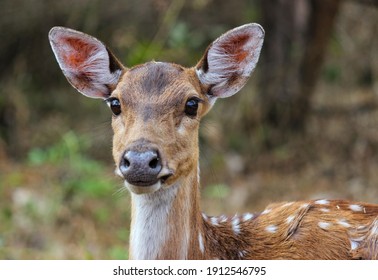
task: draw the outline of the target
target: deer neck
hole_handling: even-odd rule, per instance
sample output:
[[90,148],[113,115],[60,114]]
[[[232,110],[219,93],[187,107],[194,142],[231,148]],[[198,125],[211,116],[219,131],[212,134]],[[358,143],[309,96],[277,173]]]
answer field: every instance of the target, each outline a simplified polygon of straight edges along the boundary
[[200,247],[198,241],[199,232],[202,232],[203,222],[199,205],[199,169],[193,168],[189,175],[183,178],[176,184],[166,189],[161,189],[155,193],[138,195],[132,193],[132,214],[130,244],[130,258],[137,259],[196,259],[200,258]]

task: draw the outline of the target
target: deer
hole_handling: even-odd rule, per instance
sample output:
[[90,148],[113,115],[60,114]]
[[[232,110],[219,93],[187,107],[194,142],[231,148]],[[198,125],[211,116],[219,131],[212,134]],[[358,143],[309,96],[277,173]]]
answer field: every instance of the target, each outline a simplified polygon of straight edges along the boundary
[[131,198],[131,215],[129,259],[221,259],[245,260],[252,259],[378,259],[378,205],[354,201],[322,199],[272,203],[259,213],[247,213],[231,216],[209,216],[201,212],[200,201],[199,134],[199,122],[209,111],[218,99],[232,96],[243,88],[257,64],[263,43],[265,31],[259,24],[250,23],[235,28],[222,35],[210,44],[202,57],[194,67],[187,68],[174,63],[152,61],[128,68],[121,63],[104,43],[89,35],[64,27],[53,27],[49,33],[49,41],[56,59],[65,77],[76,90],[87,97],[103,99],[112,112],[111,126],[113,131],[112,152],[115,164],[115,172],[123,181],[123,187],[129,191]]

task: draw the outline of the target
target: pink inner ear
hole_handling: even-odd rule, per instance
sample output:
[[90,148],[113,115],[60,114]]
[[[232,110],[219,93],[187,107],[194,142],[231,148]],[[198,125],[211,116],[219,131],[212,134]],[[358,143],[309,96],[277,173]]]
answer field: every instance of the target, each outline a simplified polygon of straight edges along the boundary
[[59,39],[59,45],[67,46],[67,51],[63,55],[62,59],[65,64],[70,68],[79,69],[83,67],[86,63],[91,55],[93,55],[96,51],[96,46],[88,44],[84,41],[77,38],[68,37],[64,37]]
[[201,83],[211,87],[210,95],[223,98],[233,95],[243,87],[255,67],[258,60],[264,37],[264,32],[261,26],[254,24],[247,24],[229,31],[214,41],[203,58],[197,66],[196,72]]
[[[220,44],[220,48],[224,50],[225,53],[231,55],[232,60],[236,63],[242,63],[248,55],[248,51],[244,48],[250,37],[248,34],[238,34],[233,36],[228,40]],[[235,67],[237,67],[236,64]]]

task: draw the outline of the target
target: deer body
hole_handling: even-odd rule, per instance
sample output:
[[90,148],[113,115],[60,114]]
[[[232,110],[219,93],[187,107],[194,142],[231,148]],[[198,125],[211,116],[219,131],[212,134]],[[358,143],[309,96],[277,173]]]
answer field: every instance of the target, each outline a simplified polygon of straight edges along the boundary
[[211,109],[217,99],[231,96],[243,87],[257,63],[264,37],[264,30],[258,24],[248,24],[229,31],[211,44],[196,67],[186,68],[173,63],[151,62],[129,68],[124,67],[107,48],[103,43],[88,35],[66,28],[56,27],[51,30],[49,36],[54,53],[63,72],[71,84],[80,92],[88,97],[104,99],[113,113],[112,124],[114,133],[113,142],[113,155],[116,165],[116,172],[124,181],[125,188],[130,191],[132,200],[132,216],[130,240],[130,258],[139,259],[378,259],[378,206],[372,204],[322,200],[272,204],[261,213],[213,217],[202,214],[200,208],[198,131],[200,119]]
[[[270,205],[261,213],[246,213],[229,217],[223,215],[216,217],[210,217],[200,213],[199,205],[193,205],[179,200],[188,197],[177,192],[185,187],[181,186],[167,192],[162,191],[144,196],[133,197],[133,203],[137,202],[139,207],[133,207],[133,217],[130,256],[136,259],[287,259],[378,259],[378,210],[376,205],[349,202],[341,200],[319,200],[277,203]],[[142,203],[151,211],[142,217],[137,214],[140,209],[146,210],[138,203]],[[190,189],[196,185],[186,185]],[[135,235],[139,240],[135,241]],[[158,211],[159,206],[163,208]]]

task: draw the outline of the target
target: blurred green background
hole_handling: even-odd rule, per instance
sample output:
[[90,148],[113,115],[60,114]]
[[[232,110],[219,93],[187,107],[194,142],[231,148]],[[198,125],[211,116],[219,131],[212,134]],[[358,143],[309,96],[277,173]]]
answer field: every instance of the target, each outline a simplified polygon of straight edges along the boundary
[[128,66],[152,60],[176,62],[186,66],[195,65],[210,42],[227,30],[247,22],[258,22],[266,29],[266,37],[259,64],[247,86],[238,94],[228,99],[219,100],[213,110],[203,121],[200,133],[201,146],[202,208],[210,215],[247,211],[262,211],[270,202],[326,197],[378,202],[378,9],[376,0],[292,0],[243,0],[227,1],[205,0],[68,0],[64,1],[0,0],[0,259],[127,259],[130,215],[129,193],[121,190],[122,182],[113,176],[114,166],[111,156],[111,114],[103,102],[83,97],[68,84],[55,61],[47,39],[49,28],[58,25],[80,30],[101,39]]

